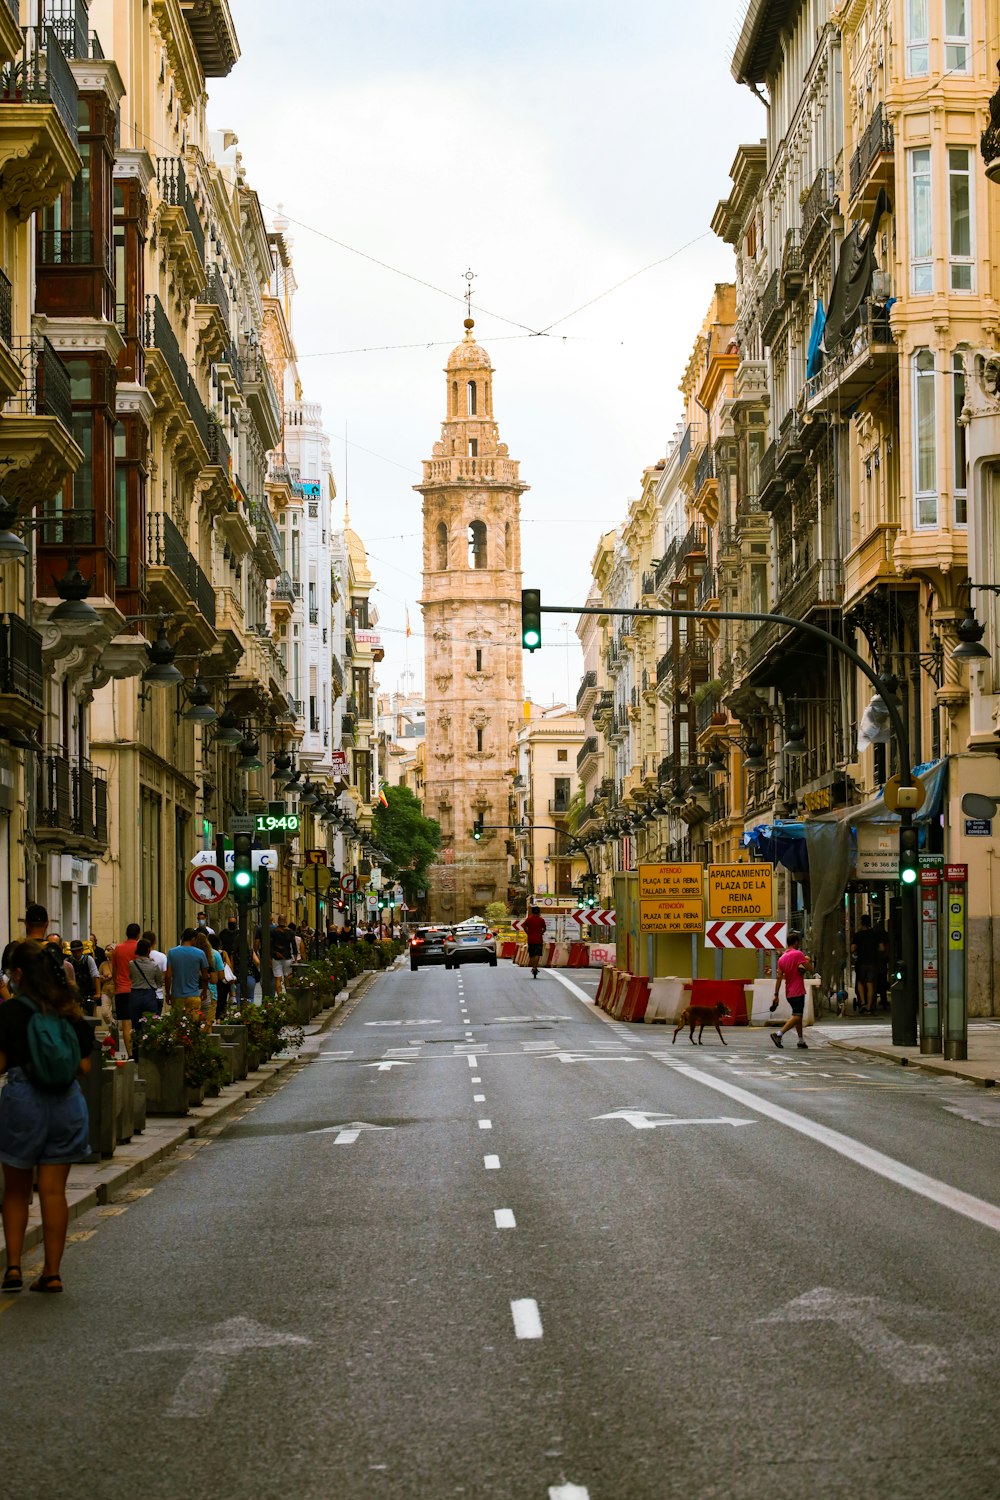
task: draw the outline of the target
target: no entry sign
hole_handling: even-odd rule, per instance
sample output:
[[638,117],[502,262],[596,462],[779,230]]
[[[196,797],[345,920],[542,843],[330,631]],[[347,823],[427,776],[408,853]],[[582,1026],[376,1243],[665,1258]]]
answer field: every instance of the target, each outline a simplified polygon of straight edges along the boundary
[[209,905],[219,903],[228,892],[228,879],[224,871],[214,864],[203,864],[190,872],[187,882],[188,892],[192,900],[201,905]]

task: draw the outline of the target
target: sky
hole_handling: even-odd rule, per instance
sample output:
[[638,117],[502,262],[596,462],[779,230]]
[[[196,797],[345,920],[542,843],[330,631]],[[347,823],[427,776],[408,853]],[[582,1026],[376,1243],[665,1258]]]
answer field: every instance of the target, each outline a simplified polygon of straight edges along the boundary
[[[746,0],[632,0],[504,0],[487,8],[448,0],[289,0],[230,0],[243,56],[227,80],[210,80],[209,125],[236,131],[247,177],[271,219],[280,205],[289,222],[297,284],[294,331],[305,400],[320,401],[330,436],[339,509],[346,496],[352,525],[368,548],[385,654],[379,677],[383,691],[422,685],[423,640],[420,613],[421,499],[413,490],[444,419],[446,355],[462,336],[464,273],[472,268],[475,333],[494,364],[494,413],[529,490],[522,498],[522,584],[542,588],[543,603],[584,604],[597,540],[623,519],[646,466],[663,455],[682,412],[678,382],[717,282],[733,279],[732,251],[708,229],[716,203],[730,191],[729,170],[739,144],[766,133],[763,104],[733,81],[728,66]],[[525,690],[537,702],[574,701],[583,665],[572,617],[545,616],[543,649],[525,661]]]

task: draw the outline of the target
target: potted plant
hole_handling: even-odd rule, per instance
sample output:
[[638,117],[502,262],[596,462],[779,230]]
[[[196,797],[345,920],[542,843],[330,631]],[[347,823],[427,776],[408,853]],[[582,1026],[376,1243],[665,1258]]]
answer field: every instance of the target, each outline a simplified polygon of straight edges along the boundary
[[180,1006],[175,1006],[161,1017],[145,1019],[138,1045],[139,1074],[145,1085],[146,1107],[148,1115],[185,1115],[188,1109],[187,1085],[185,1079],[185,1054],[192,1044],[182,1026],[183,1012]]

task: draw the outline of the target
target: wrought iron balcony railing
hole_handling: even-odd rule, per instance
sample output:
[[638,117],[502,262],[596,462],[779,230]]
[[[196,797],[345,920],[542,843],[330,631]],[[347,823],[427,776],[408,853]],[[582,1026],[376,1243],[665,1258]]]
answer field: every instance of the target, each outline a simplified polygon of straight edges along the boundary
[[230,302],[221,271],[214,265],[209,269],[205,288],[201,296],[200,301],[205,304],[213,304],[218,308],[227,330],[230,326]]
[[68,432],[72,432],[72,411],[70,381],[68,372],[54,347],[47,338],[35,337],[14,340],[10,346],[22,370],[23,379],[19,389],[7,404],[7,411],[31,415],[49,415],[57,418]]
[[809,258],[825,237],[829,227],[829,215],[834,203],[834,172],[827,168],[822,168],[818,173],[802,205],[802,252],[805,259]]
[[199,260],[204,264],[206,249],[206,235],[194,198],[187,181],[183,161],[177,157],[159,157],[157,161],[156,175],[159,194],[163,203],[183,209],[187,225],[196,246]]
[[577,707],[581,704],[590,690],[596,686],[597,678],[596,670],[590,670],[584,674],[579,687],[576,699]]
[[169,515],[159,512],[147,515],[147,567],[168,567],[175,575],[212,629],[216,626],[216,598],[213,586],[189,550],[179,530]]
[[54,105],[74,147],[78,150],[78,87],[56,32],[50,25],[22,27],[24,42],[22,56],[0,69],[0,104],[24,104],[41,103]]
[[17,695],[40,709],[44,706],[42,655],[42,636],[17,614],[0,614],[0,693]]
[[0,339],[9,349],[12,341],[12,285],[7,275],[0,270]]
[[862,135],[857,148],[851,158],[849,166],[849,185],[850,197],[852,202],[861,190],[879,156],[883,154],[892,155],[894,151],[894,133],[883,106],[880,102],[873,112],[872,118]]
[[781,280],[780,271],[775,269],[766,285],[761,299],[760,316],[760,328],[764,345],[769,345],[781,322],[783,307],[780,284]]
[[695,495],[699,494],[707,482],[714,477],[714,456],[710,445],[706,444],[698,461],[695,478]]
[[577,769],[580,769],[589,756],[598,754],[598,741],[596,736],[588,736],[578,752],[577,759]]

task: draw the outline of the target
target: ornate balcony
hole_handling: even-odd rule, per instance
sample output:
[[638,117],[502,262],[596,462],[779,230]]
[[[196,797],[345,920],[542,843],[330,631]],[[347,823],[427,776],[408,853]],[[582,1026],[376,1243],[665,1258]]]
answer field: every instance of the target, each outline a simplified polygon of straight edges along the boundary
[[835,205],[834,186],[834,173],[829,168],[823,168],[818,173],[803,202],[802,209],[802,252],[804,260],[808,261],[824,242],[830,230],[830,214]]
[[593,707],[593,722],[597,728],[602,728],[605,722],[609,720],[613,712],[614,704],[614,699],[611,691],[605,690],[600,693]]
[[184,286],[193,297],[204,283],[206,242],[205,231],[185,173],[184,162],[178,157],[159,157],[156,166],[156,178],[160,204],[157,214],[158,233],[173,261]]
[[751,405],[762,405],[768,401],[767,366],[766,361],[742,361],[737,368],[734,381],[734,391],[733,404],[736,409],[741,409]]
[[72,437],[72,408],[68,373],[53,345],[45,337],[14,340],[10,353],[21,374],[17,389],[7,402],[0,425],[0,456],[10,461],[3,473],[3,489],[8,498],[19,504],[36,504],[40,495],[52,495],[83,460],[83,453]]
[[216,595],[212,585],[190,552],[184,539],[170,516],[165,513],[151,513],[147,517],[146,586],[150,609],[162,609],[183,620],[194,637],[208,650],[215,641],[216,619]]
[[578,774],[582,774],[585,766],[592,756],[596,759],[599,749],[598,741],[596,736],[589,736],[584,742],[577,754],[577,768]]
[[597,698],[597,672],[591,669],[582,678],[576,699],[576,712],[585,718],[589,712]]
[[874,204],[880,186],[891,186],[894,161],[894,132],[883,106],[880,102],[873,112],[871,120],[862,135],[849,163],[849,194],[852,207],[857,208]]
[[39,728],[44,707],[42,645],[41,635],[16,614],[0,614],[0,723],[29,733]]
[[870,300],[862,305],[859,325],[847,343],[827,358],[824,368],[805,385],[805,408],[811,414],[852,410],[889,375],[898,370],[898,353],[891,328],[888,307]]
[[50,750],[37,759],[36,823],[33,831],[37,843],[94,857],[107,848],[107,785],[103,774],[85,758],[70,759],[58,750]]
[[207,456],[209,421],[204,404],[187,364],[168,316],[158,296],[147,294],[143,334],[143,341],[146,354],[146,383],[159,407],[165,403],[180,418],[179,433],[192,463],[199,467],[203,466]]
[[840,562],[832,559],[817,559],[806,569],[779,581],[776,611],[802,621],[815,609],[840,609],[843,599],[843,570]]
[[0,106],[17,106],[0,108],[0,207],[22,221],[55,201],[62,190],[74,181],[82,168],[78,145],[78,87],[53,27],[25,26],[19,55],[0,69]]
[[781,323],[784,311],[784,306],[781,294],[781,277],[780,270],[775,270],[766,285],[761,299],[760,318],[760,328],[763,343],[769,346]]
[[796,296],[802,287],[804,274],[804,262],[801,232],[798,228],[790,228],[786,233],[782,250],[781,274],[783,295],[786,299]]
[[268,505],[262,501],[251,501],[249,505],[249,519],[255,531],[255,551],[265,577],[270,578],[278,577],[283,567],[284,551],[282,540]]
[[774,440],[762,454],[758,467],[758,479],[759,503],[762,510],[769,511],[784,491],[784,484],[777,473],[777,462],[778,444]]

